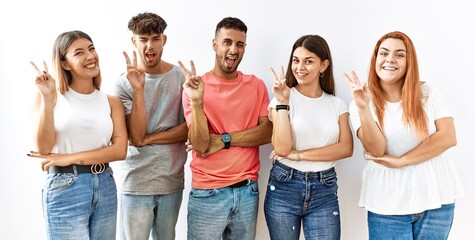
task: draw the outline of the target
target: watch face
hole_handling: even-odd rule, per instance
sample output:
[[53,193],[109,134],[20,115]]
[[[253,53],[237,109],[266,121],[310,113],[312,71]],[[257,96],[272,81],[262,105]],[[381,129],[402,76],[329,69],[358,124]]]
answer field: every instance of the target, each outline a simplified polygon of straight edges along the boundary
[[231,140],[231,136],[229,134],[225,133],[223,134],[222,134],[221,138],[223,142],[230,142]]

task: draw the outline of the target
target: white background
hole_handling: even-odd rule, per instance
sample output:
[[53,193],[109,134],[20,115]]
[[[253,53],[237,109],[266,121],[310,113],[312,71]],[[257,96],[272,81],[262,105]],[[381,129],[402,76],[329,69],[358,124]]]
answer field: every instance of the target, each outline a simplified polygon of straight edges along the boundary
[[[421,79],[432,83],[440,88],[455,118],[458,141],[458,145],[450,150],[461,177],[467,195],[456,202],[455,218],[450,239],[471,239],[475,220],[473,166],[473,139],[475,118],[472,93],[475,68],[475,5],[469,0],[437,1],[421,0],[417,1],[409,0],[391,1],[387,0],[293,1],[250,0],[232,1],[205,0],[199,1],[150,1],[141,0],[127,1],[94,1],[90,0],[74,1],[17,1],[2,2],[0,9],[0,102],[1,106],[0,145],[0,185],[2,194],[0,198],[0,239],[44,239],[44,229],[41,206],[41,190],[45,174],[41,171],[38,159],[29,159],[26,155],[32,148],[31,109],[35,72],[28,62],[32,60],[39,64],[45,59],[51,68],[51,50],[55,38],[60,32],[78,29],[87,32],[93,39],[100,58],[103,77],[103,91],[109,92],[119,74],[125,70],[125,61],[121,51],[131,51],[130,34],[127,28],[128,20],[137,13],[147,11],[158,13],[167,21],[168,42],[164,51],[163,59],[170,62],[194,60],[199,74],[211,70],[214,63],[214,53],[211,47],[215,26],[223,17],[234,16],[243,20],[249,27],[246,52],[240,68],[244,73],[252,73],[265,80],[271,97],[270,87],[273,79],[269,68],[287,64],[293,42],[303,34],[319,34],[327,40],[332,51],[337,94],[348,104],[352,98],[341,73],[355,70],[363,80],[366,76],[372,50],[380,36],[390,31],[399,30],[408,34],[414,42],[419,59]],[[366,212],[357,206],[363,165],[360,142],[355,141],[355,149],[353,157],[340,161],[337,166],[342,224],[342,239],[367,239]],[[257,239],[269,239],[262,208],[270,164],[268,157],[270,145],[261,147],[261,167],[259,184],[261,192]],[[186,208],[191,175],[187,164],[186,169],[186,187],[177,230],[177,239],[186,239]],[[120,173],[115,162],[114,167],[117,177]]]

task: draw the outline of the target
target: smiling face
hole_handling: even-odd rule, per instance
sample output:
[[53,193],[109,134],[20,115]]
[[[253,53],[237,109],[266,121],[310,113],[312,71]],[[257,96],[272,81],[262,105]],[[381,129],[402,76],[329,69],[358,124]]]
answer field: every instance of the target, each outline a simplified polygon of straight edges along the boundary
[[292,67],[292,72],[299,85],[305,85],[319,83],[319,77],[321,73],[325,71],[328,66],[328,61],[326,60],[322,62],[320,58],[314,53],[310,51],[303,47],[299,47],[295,49],[292,58],[292,62],[291,69]]
[[407,52],[406,47],[403,40],[394,38],[388,38],[382,42],[378,50],[375,65],[376,73],[383,83],[389,83],[400,82],[406,74],[407,68],[407,58],[406,60]]
[[65,59],[62,63],[62,67],[66,70],[70,71],[73,78],[84,78],[91,79],[99,75],[100,70],[99,67],[99,60],[98,55],[92,42],[85,38],[79,38],[72,43],[68,48],[65,55]]
[[135,34],[132,38],[132,43],[136,48],[141,60],[138,64],[148,72],[153,72],[152,69],[157,66],[160,62],[163,51],[163,48],[166,42],[166,35],[155,33],[150,34]]
[[215,68],[214,66],[213,72],[220,77],[227,79],[234,79],[237,75],[237,69],[243,57],[245,51],[246,43],[246,33],[242,31],[235,29],[231,29],[221,28],[213,41],[213,49],[216,53]]

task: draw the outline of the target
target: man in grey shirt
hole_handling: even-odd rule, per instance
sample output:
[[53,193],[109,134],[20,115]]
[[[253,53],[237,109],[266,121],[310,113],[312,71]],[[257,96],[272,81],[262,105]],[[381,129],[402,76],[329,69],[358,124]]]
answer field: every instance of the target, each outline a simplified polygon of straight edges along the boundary
[[155,239],[175,239],[175,228],[182,200],[184,185],[184,167],[187,157],[185,142],[187,138],[188,129],[184,119],[181,96],[185,79],[179,67],[164,61],[161,58],[167,38],[164,32],[167,24],[161,17],[153,13],[144,12],[132,17],[127,25],[132,34],[132,43],[138,52],[139,60],[135,51],[131,57],[124,51],[128,71],[120,76],[115,87],[115,94],[121,98],[125,108],[130,144],[127,157],[122,164],[122,190],[120,198],[120,232],[122,239],[143,240],[148,240],[150,235]]

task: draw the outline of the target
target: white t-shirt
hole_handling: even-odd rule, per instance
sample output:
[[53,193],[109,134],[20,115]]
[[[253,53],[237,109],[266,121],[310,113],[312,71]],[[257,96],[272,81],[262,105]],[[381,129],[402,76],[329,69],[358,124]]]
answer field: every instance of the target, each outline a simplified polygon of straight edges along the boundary
[[110,144],[113,128],[112,120],[110,115],[111,111],[107,95],[97,90],[90,94],[83,94],[76,92],[71,87],[65,94],[57,93],[58,98],[54,110],[54,119],[56,134],[56,143],[53,152],[64,154],[74,153],[98,149],[106,146]]
[[[290,108],[289,114],[293,143],[292,148],[296,150],[304,150],[314,148],[323,147],[329,145],[338,143],[339,139],[339,118],[341,114],[348,112],[347,106],[344,101],[337,97],[323,92],[322,96],[318,98],[310,98],[303,95],[294,88],[291,88],[289,104]],[[311,171],[321,171],[329,169],[335,166],[336,161],[307,161],[303,159],[300,161],[294,161],[281,157],[277,160],[290,167],[304,172]],[[276,107],[277,101],[274,97],[269,105],[269,110]]]
[[[459,177],[451,158],[447,151],[438,156],[418,164],[399,168],[389,168],[371,161],[367,161],[364,171],[359,203],[359,207],[364,207],[369,211],[379,214],[392,215],[400,215],[418,213],[431,209],[439,208],[443,204],[454,203],[455,199],[463,195],[463,191]],[[386,154],[397,157],[402,155],[418,146],[421,142],[415,133],[403,124],[403,113],[401,102],[393,103],[387,102],[384,118],[384,134],[386,141]],[[431,135],[436,131],[435,120],[451,116],[439,92],[431,85],[424,83],[421,87],[423,99],[423,107],[427,115],[429,135]],[[360,128],[361,124],[356,105],[353,100],[350,105],[350,119],[355,132]],[[373,118],[378,122],[374,109],[371,107]]]

